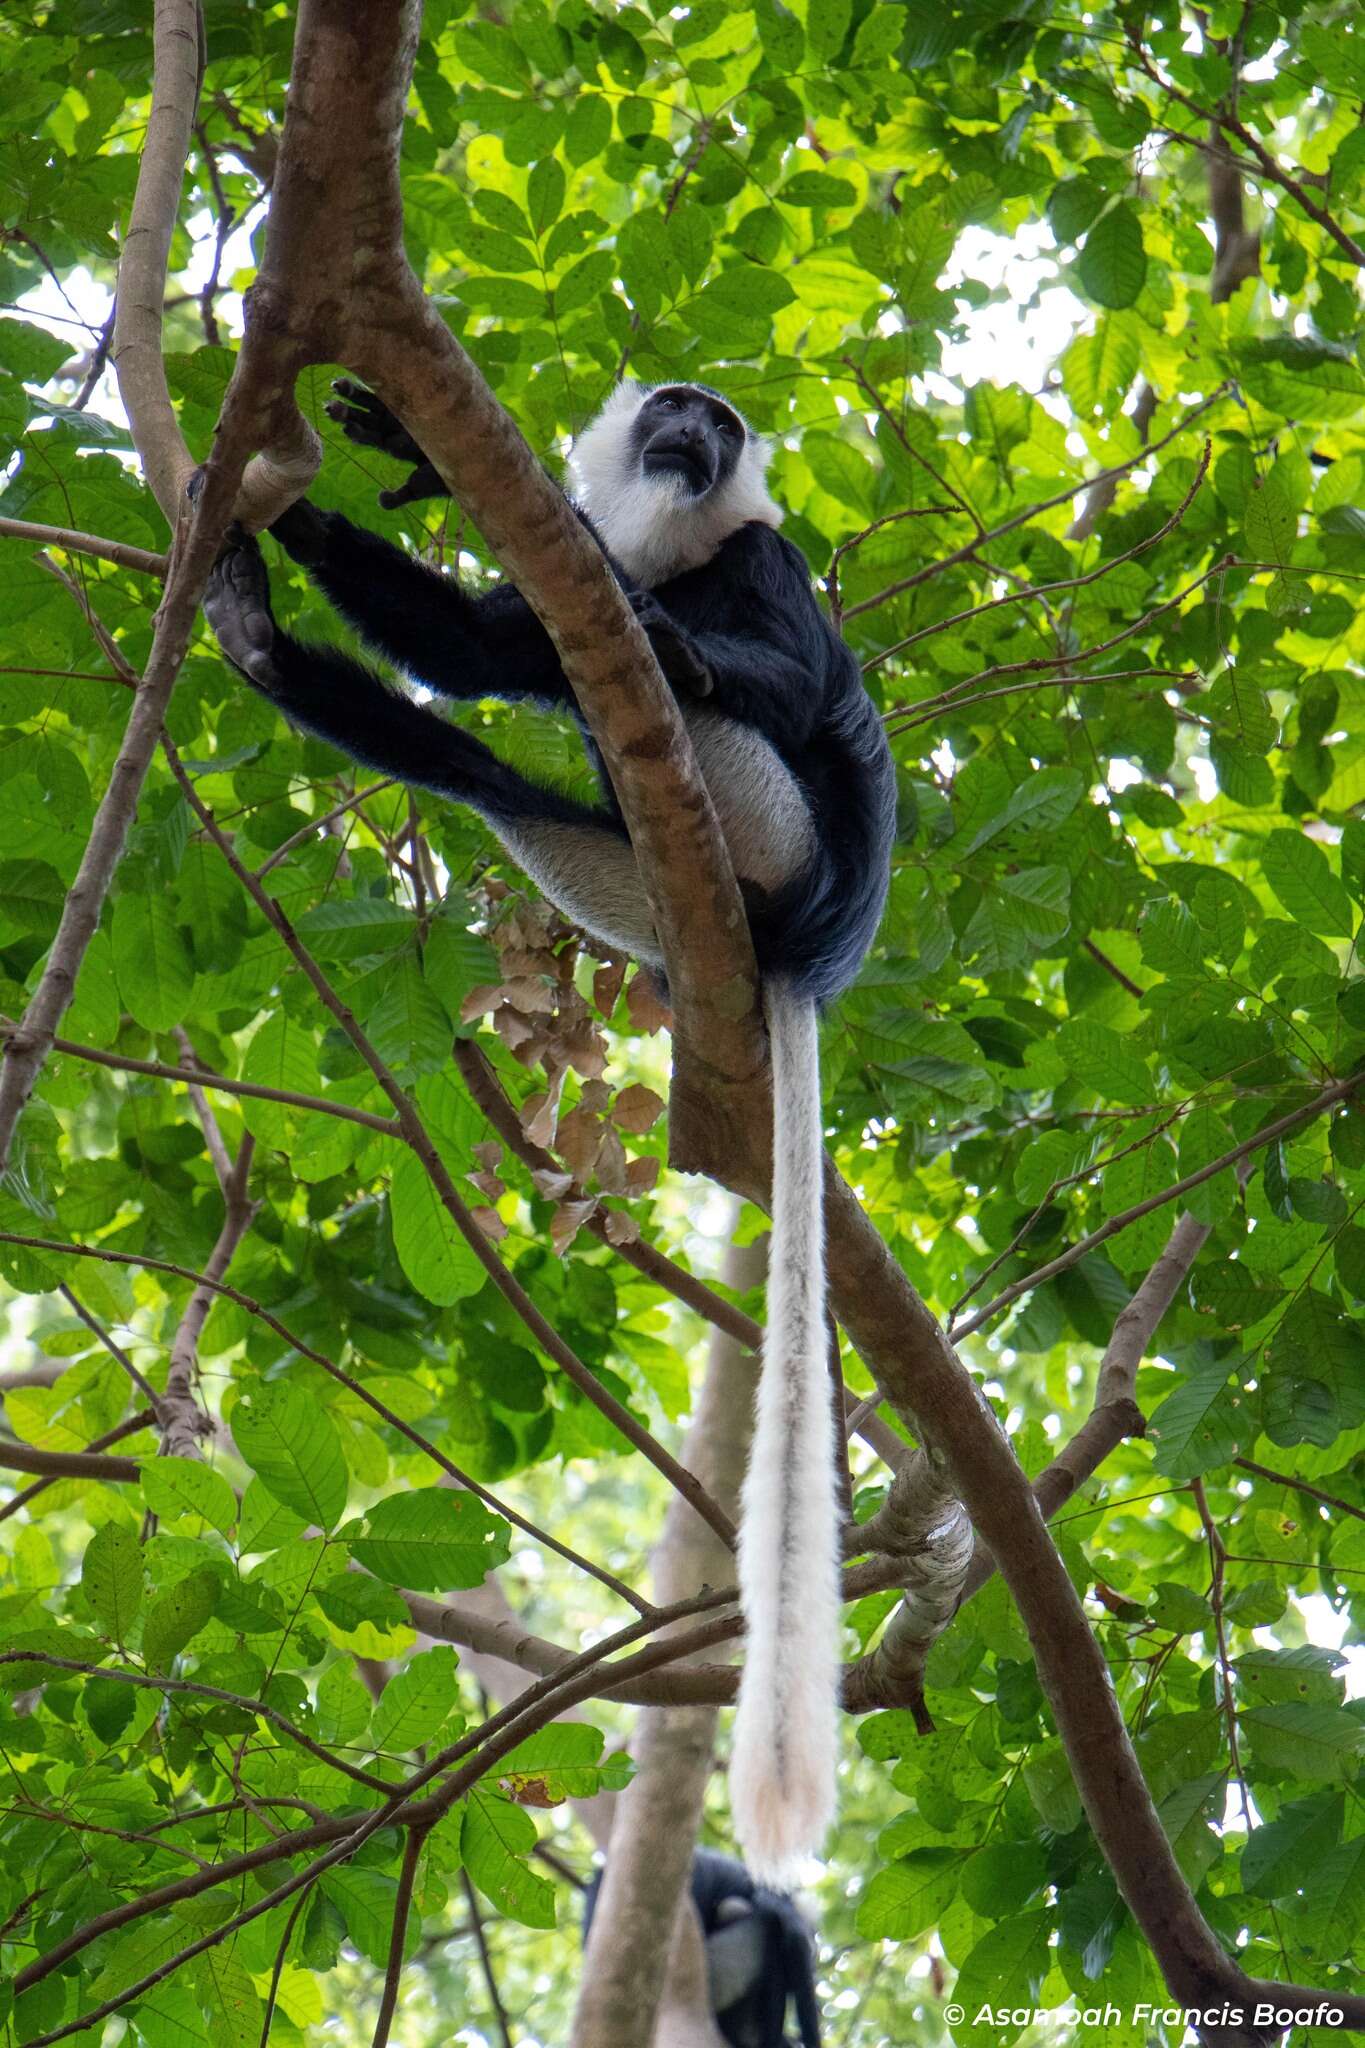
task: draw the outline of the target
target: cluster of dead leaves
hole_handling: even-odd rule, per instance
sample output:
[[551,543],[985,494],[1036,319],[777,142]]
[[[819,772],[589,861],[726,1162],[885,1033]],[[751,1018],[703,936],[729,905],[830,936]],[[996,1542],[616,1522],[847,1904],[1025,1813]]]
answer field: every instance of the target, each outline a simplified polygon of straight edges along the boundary
[[[560,1255],[600,1208],[606,1239],[616,1245],[637,1241],[640,1225],[629,1212],[604,1207],[604,1197],[631,1198],[645,1195],[657,1181],[660,1161],[649,1155],[627,1158],[621,1133],[641,1135],[652,1127],[666,1106],[658,1093],[638,1083],[615,1091],[603,1078],[610,1053],[600,1020],[612,1016],[624,986],[628,962],[609,958],[595,971],[591,1006],[574,983],[582,936],[549,903],[518,897],[505,883],[489,877],[483,885],[490,911],[487,935],[498,957],[500,980],[471,989],[461,1008],[464,1023],[487,1017],[507,1048],[523,1066],[542,1069],[547,1086],[526,1099],[518,1112],[532,1179],[540,1194],[555,1204],[550,1239]],[[637,972],[624,993],[633,1029],[654,1033],[669,1017],[646,977]],[[491,1204],[506,1190],[497,1172],[502,1147],[494,1142],[475,1147],[481,1170],[469,1178]],[[562,1105],[569,1073],[578,1076],[577,1101],[566,1111]],[[492,1209],[479,1212],[481,1223],[501,1234],[501,1221]]]

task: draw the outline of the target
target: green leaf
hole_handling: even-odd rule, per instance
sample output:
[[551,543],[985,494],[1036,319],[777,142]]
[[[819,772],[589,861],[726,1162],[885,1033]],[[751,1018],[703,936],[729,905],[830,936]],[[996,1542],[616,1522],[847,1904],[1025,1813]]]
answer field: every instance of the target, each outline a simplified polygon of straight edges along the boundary
[[196,1572],[156,1595],[148,1605],[143,1628],[143,1657],[153,1671],[166,1671],[176,1657],[211,1619],[220,1598],[221,1581],[213,1571],[207,1569]]
[[1234,353],[1243,390],[1252,400],[1283,418],[1312,423],[1345,420],[1357,414],[1365,403],[1365,377],[1352,361],[1332,351],[1329,347],[1306,338],[1287,336],[1269,340],[1240,343]]
[[1239,1715],[1239,1726],[1249,1734],[1254,1753],[1265,1766],[1305,1779],[1332,1780],[1346,1776],[1353,1761],[1365,1750],[1365,1724],[1345,1708],[1319,1704],[1287,1702],[1250,1709]]
[[405,1274],[421,1295],[440,1306],[448,1306],[479,1291],[487,1277],[483,1266],[446,1210],[424,1166],[413,1154],[406,1154],[397,1162],[390,1181],[390,1208],[395,1249]]
[[800,20],[777,0],[758,0],[753,10],[760,41],[765,55],[778,72],[788,74],[796,72],[801,66],[805,47],[805,38]]
[[[324,1871],[319,1881],[322,1889],[340,1913],[350,1937],[361,1954],[381,1969],[386,1965],[391,1944],[398,1885],[392,1876],[375,1869],[351,1864]],[[409,1914],[403,1949],[405,1959],[410,1958],[421,1938],[421,1915],[414,1911]]]
[[237,1523],[238,1507],[231,1488],[221,1475],[201,1462],[182,1457],[162,1457],[148,1460],[142,1467],[142,1490],[149,1509],[161,1519],[199,1518],[226,1537]]
[[234,1406],[231,1417],[232,1434],[242,1456],[278,1500],[326,1531],[334,1528],[345,1510],[348,1486],[346,1466],[337,1432],[325,1408],[294,1384],[280,1382],[258,1386]]
[[552,1928],[555,1924],[555,1887],[528,1867],[526,1860],[536,1842],[536,1828],[525,1810],[481,1787],[476,1787],[462,1811],[461,1848],[465,1869],[478,1888],[506,1917],[533,1928]]
[[438,1646],[412,1657],[388,1682],[373,1711],[370,1739],[375,1750],[401,1755],[428,1743],[458,1703],[455,1651],[447,1646]]
[[1275,1821],[1257,1826],[1249,1836],[1240,1861],[1243,1889],[1262,1898],[1288,1898],[1310,1883],[1323,1857],[1338,1843],[1343,1819],[1343,1800],[1341,1794],[1326,1794],[1285,1804]]
[[533,166],[528,182],[527,201],[531,221],[538,237],[543,237],[559,218],[565,197],[566,183],[562,168],[553,157],[546,157]]
[[818,59],[828,61],[837,55],[847,35],[851,19],[851,0],[809,0],[806,12],[806,36],[812,55]]
[[867,1883],[857,1906],[856,1927],[862,1940],[910,1940],[936,1926],[956,1895],[965,1863],[961,1850],[943,1847],[926,1847],[875,1873]]
[[1248,547],[1252,556],[1260,562],[1283,565],[1290,562],[1297,530],[1296,514],[1282,486],[1273,475],[1255,479],[1244,509],[1244,525]]
[[789,179],[776,196],[780,202],[799,208],[827,208],[844,209],[857,206],[859,198],[856,188],[847,181],[824,172],[800,171]]
[[453,1590],[480,1585],[488,1571],[506,1561],[509,1551],[510,1528],[471,1495],[438,1488],[422,1488],[386,1496],[366,1513],[361,1532],[350,1540],[354,1558],[386,1583],[416,1590]]
[[1126,201],[1121,201],[1090,228],[1074,269],[1085,292],[1094,302],[1116,311],[1136,304],[1146,282],[1147,260],[1139,215]]
[[1249,1424],[1244,1430],[1234,1398],[1227,1393],[1228,1361],[1221,1359],[1199,1368],[1184,1384],[1159,1404],[1149,1422],[1148,1439],[1153,1445],[1156,1468],[1176,1481],[1184,1481],[1225,1464],[1247,1435],[1254,1433]]
[[1091,1019],[1082,1017],[1069,1020],[1056,1032],[1055,1045],[1069,1072],[1085,1087],[1107,1100],[1132,1105],[1142,1105],[1153,1101],[1156,1087],[1144,1061],[1116,1031]]
[[1333,872],[1322,848],[1303,834],[1286,828],[1272,831],[1263,842],[1261,856],[1266,880],[1288,914],[1311,932],[1337,937],[1350,937],[1353,926],[1352,907],[1345,886]]
[[611,111],[603,94],[584,91],[581,87],[575,95],[565,128],[564,143],[565,153],[572,166],[581,167],[600,155],[611,139]]
[[117,1643],[125,1643],[143,1602],[143,1553],[135,1532],[121,1524],[107,1523],[97,1531],[86,1548],[82,1564],[81,1581],[83,1591],[104,1633]]
[[150,890],[123,892],[114,905],[111,936],[115,970],[122,1002],[139,1024],[152,1031],[165,1031],[182,1022],[190,1006],[195,977],[191,958],[163,893]]

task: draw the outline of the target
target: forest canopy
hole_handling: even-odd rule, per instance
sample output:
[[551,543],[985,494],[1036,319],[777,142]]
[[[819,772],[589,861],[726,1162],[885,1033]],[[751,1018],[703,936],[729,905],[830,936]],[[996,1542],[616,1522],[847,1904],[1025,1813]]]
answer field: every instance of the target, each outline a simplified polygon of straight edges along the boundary
[[[195,608],[229,515],[309,494],[480,589],[508,570],[588,647],[580,698],[612,761],[661,696],[622,706],[593,682],[591,592],[576,618],[537,492],[621,377],[714,386],[770,441],[769,486],[886,723],[900,788],[890,902],[863,974],[822,1022],[834,1332],[848,1434],[842,1812],[811,1883],[831,2044],[1070,2042],[1106,2007],[1105,2044],[1181,2041],[1175,2008],[1236,2002],[1258,1983],[1302,2023],[1315,1999],[1365,2025],[1365,1685],[1365,982],[1357,949],[1365,898],[1365,24],[1350,0],[1080,7],[1071,0],[699,0],[699,5],[337,0],[11,0],[0,29],[0,1023],[0,2043],[255,2048],[642,2043],[648,2000],[703,2022],[670,1937],[691,1841],[730,1846],[722,1772],[740,1640],[729,1555],[763,1297],[765,1090],[751,990],[665,748],[621,794],[671,902],[682,966],[669,991],[565,922],[468,811],[376,776],[291,727],[227,667]],[[430,453],[455,496],[380,508],[402,475],[327,415],[333,379],[368,371],[405,418],[459,388]],[[591,781],[569,722],[491,704],[457,714],[522,769],[579,792]],[[580,1896],[608,1834],[641,1869],[648,1928],[605,1903],[585,1981]],[[278,618],[319,641],[346,631],[267,539]]]

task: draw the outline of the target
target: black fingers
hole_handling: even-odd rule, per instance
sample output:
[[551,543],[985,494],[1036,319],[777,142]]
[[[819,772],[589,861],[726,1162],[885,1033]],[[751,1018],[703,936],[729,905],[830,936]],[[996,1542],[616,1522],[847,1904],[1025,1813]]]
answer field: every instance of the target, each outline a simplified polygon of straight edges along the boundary
[[650,591],[629,593],[629,600],[650,643],[665,679],[675,691],[699,698],[708,696],[713,688],[713,677],[697,646],[688,633],[671,618]]
[[202,608],[226,658],[254,684],[268,693],[278,678],[274,659],[275,627],[271,610],[268,575],[258,544],[238,527],[233,527],[208,579]]
[[381,490],[377,499],[382,509],[394,509],[411,502],[450,495],[449,488],[432,464],[423,459],[403,485],[391,490]]
[[340,425],[347,438],[357,445],[372,448],[399,461],[414,465],[414,474],[396,489],[379,492],[379,505],[388,510],[419,500],[449,495],[448,489],[421,448],[393,413],[375,394],[351,379],[334,379],[333,388],[340,396],[324,406],[325,413]]

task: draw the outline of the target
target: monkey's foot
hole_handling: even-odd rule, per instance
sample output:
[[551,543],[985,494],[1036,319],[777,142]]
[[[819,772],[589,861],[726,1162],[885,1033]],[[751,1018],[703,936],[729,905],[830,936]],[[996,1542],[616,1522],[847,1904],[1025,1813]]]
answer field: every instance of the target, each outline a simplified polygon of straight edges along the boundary
[[650,591],[630,592],[628,599],[650,643],[665,679],[674,691],[694,697],[706,697],[714,687],[711,673],[690,635],[670,617]]
[[268,574],[258,544],[238,527],[232,529],[210,575],[203,598],[203,612],[226,658],[256,687],[269,694],[281,679],[272,654],[276,631],[271,609]]

